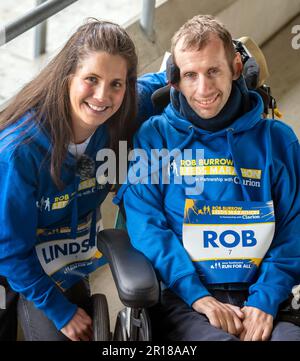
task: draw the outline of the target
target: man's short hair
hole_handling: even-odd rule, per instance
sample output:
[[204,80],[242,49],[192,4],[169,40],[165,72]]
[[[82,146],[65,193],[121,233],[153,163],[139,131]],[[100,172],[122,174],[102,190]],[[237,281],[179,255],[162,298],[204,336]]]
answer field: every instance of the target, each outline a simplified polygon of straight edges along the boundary
[[200,50],[205,47],[208,43],[211,35],[214,34],[218,36],[223,43],[228,63],[232,72],[233,72],[233,62],[235,54],[235,51],[232,40],[232,36],[222,23],[210,15],[197,15],[185,23],[174,35],[171,41],[171,51],[173,58],[176,64],[176,60],[174,50],[179,41],[183,39],[181,50],[185,51],[191,49]]

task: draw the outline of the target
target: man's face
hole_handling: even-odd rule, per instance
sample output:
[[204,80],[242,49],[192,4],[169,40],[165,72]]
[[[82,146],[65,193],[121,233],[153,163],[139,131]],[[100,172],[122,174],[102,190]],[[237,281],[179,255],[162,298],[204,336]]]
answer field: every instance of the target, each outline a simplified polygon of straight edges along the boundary
[[208,44],[199,51],[190,49],[183,51],[181,50],[182,40],[175,46],[175,56],[176,62],[180,70],[180,81],[178,84],[178,88],[186,98],[188,103],[195,112],[201,117],[205,119],[209,119],[216,116],[226,104],[231,92],[233,80],[238,78],[238,68],[239,66],[235,58],[233,65],[235,76],[232,72],[229,66],[222,40],[215,35],[211,35]]

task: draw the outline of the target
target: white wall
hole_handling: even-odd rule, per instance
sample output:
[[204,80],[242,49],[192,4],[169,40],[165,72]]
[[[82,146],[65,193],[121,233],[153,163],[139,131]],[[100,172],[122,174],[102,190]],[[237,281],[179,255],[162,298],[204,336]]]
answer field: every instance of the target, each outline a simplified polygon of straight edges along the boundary
[[207,0],[169,0],[156,9],[154,25],[156,35],[154,44],[148,40],[141,30],[138,20],[128,26],[127,30],[134,40],[138,50],[140,66],[140,72],[158,70],[164,51],[169,50],[171,38],[175,32],[186,20],[197,14],[211,14],[215,16],[223,22],[234,37],[239,37],[245,35],[250,36],[260,45],[266,41],[300,12],[300,0],[251,0]]

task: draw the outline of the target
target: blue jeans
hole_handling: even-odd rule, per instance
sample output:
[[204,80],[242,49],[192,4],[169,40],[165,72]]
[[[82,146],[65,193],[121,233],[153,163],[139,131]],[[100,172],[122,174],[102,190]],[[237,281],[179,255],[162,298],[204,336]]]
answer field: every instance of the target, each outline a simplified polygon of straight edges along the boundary
[[[195,311],[171,291],[167,289],[162,292],[160,304],[150,309],[150,314],[154,341],[240,341],[239,338],[213,326],[209,322],[206,316]],[[274,326],[270,341],[300,341],[300,327],[288,322],[274,322]],[[211,293],[218,301],[242,307],[248,295],[248,291],[238,291],[210,290]]]
[[[18,306],[18,319],[24,335],[24,339],[27,341],[70,341],[66,336],[56,329],[54,323],[45,316],[44,312],[36,308],[32,302],[27,301],[24,297],[20,295]],[[77,305],[82,308],[91,316],[92,310],[89,287],[85,280],[79,282],[75,285],[65,292],[65,294],[69,301]]]

